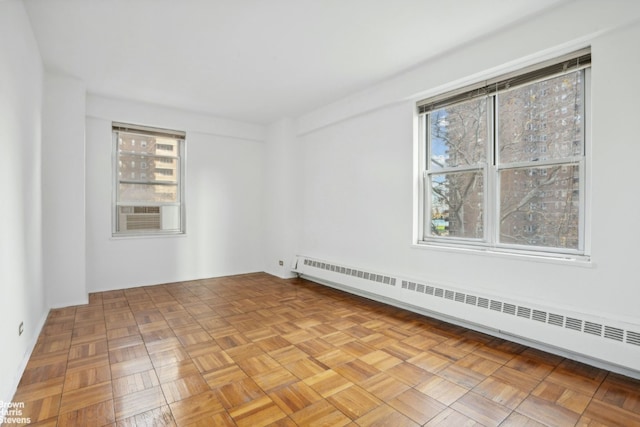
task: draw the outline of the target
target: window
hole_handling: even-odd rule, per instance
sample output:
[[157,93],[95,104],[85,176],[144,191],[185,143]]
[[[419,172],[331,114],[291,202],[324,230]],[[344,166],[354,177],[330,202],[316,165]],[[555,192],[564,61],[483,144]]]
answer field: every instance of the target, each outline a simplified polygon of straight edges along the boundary
[[422,175],[420,243],[489,248],[500,251],[534,251],[538,253],[585,255],[586,130],[585,117],[589,117],[588,86],[591,59],[589,52],[583,51],[552,62],[459,91],[418,102],[421,141],[420,158]]
[[182,234],[185,230],[184,187],[184,169],[185,133],[118,123],[113,123],[113,129],[115,177],[114,184],[113,235]]

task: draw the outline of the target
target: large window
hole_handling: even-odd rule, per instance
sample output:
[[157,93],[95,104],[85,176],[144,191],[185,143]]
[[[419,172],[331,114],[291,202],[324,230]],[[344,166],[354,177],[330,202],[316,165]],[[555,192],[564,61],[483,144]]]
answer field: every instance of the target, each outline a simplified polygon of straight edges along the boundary
[[585,255],[587,118],[589,114],[588,90],[590,53],[582,51],[559,60],[452,93],[418,102],[421,134],[421,167],[422,173],[420,242],[469,247],[482,247],[505,251],[533,251],[537,253]]
[[113,235],[168,234],[177,234],[184,233],[184,133],[118,123],[113,123],[114,163],[115,170],[113,231]]

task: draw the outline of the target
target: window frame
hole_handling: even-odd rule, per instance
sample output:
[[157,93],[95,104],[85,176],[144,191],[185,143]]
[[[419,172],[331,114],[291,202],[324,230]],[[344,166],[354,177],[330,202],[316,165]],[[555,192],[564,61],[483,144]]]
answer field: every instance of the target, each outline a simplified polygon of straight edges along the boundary
[[[474,91],[483,92],[482,85],[488,86],[488,81],[427,98],[416,103],[417,133],[417,164],[419,175],[416,186],[418,210],[416,217],[416,228],[417,236],[413,243],[420,247],[434,247],[520,255],[529,255],[537,257],[576,260],[590,260],[590,241],[589,236],[590,212],[588,208],[590,197],[591,109],[591,65],[589,48],[577,52],[492,79],[492,81],[508,82],[505,86],[486,94],[478,93],[474,97],[487,97],[488,131],[489,137],[486,143],[487,157],[481,168],[474,166],[442,168],[434,169],[431,163],[431,150],[429,114],[437,109],[465,101],[464,95]],[[541,161],[530,161],[506,163],[500,163],[499,154],[497,96],[505,91],[574,72],[583,69],[583,119],[581,123],[583,148],[581,155]],[[536,245],[531,245],[500,242],[500,199],[501,195],[500,180],[501,171],[517,169],[538,168],[564,164],[579,166],[578,245],[578,249]],[[431,234],[431,209],[432,205],[431,176],[448,172],[460,171],[464,169],[473,170],[483,169],[484,185],[483,226],[484,236],[480,238],[439,236]],[[537,72],[551,64],[561,64],[567,57],[583,59],[586,51],[589,56],[588,64],[579,64],[573,69],[565,69],[509,87],[508,80],[514,76],[517,81],[520,75]],[[429,104],[438,106],[425,109]],[[446,99],[455,99],[448,103]]]
[[[186,206],[185,202],[186,174],[186,132],[140,125],[112,122],[112,172],[113,176],[112,183],[111,234],[113,238],[168,236],[186,235]],[[119,177],[120,167],[119,132],[131,134],[139,134],[143,136],[155,136],[176,139],[177,152],[174,156],[139,153],[134,154],[147,158],[168,158],[175,159],[178,171],[176,175],[177,182],[176,189],[178,196],[176,202],[130,201],[120,201],[120,181],[130,181],[130,179],[123,179]],[[139,207],[143,208],[156,207],[161,211],[163,206],[178,206],[177,212],[179,216],[177,228],[161,229],[119,230],[120,207]],[[145,185],[167,185],[147,178],[149,169],[148,160],[144,161],[148,163],[144,169],[146,183],[142,181],[134,183]],[[162,225],[162,215],[159,219]]]

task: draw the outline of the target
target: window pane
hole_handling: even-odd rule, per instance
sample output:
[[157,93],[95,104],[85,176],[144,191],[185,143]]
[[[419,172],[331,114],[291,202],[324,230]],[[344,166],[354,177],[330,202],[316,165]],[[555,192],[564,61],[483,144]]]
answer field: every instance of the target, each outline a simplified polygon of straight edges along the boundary
[[483,227],[484,195],[483,173],[479,171],[438,174],[431,175],[431,208],[429,229],[432,236],[444,236],[481,239],[484,235]]
[[579,179],[580,173],[578,164],[568,164],[543,167],[500,170],[500,243],[572,249],[579,249]]
[[578,71],[573,73],[526,85],[497,95],[499,151],[499,163],[535,161],[579,156],[583,154],[583,120],[584,114],[583,71]]
[[178,191],[178,185],[161,185],[153,184],[131,183],[120,183],[119,185],[119,198],[118,202],[126,203],[147,202],[169,202],[174,203],[179,202]]
[[476,165],[486,161],[488,131],[487,122],[487,98],[478,98],[471,101],[455,104],[429,113],[430,127],[430,141],[431,169],[469,165]]
[[119,157],[118,173],[119,180],[148,182],[157,181],[177,183],[179,172],[177,158],[142,155],[120,152]]
[[147,134],[118,131],[118,151],[121,153],[134,153],[169,156],[178,156],[178,140],[173,138]]

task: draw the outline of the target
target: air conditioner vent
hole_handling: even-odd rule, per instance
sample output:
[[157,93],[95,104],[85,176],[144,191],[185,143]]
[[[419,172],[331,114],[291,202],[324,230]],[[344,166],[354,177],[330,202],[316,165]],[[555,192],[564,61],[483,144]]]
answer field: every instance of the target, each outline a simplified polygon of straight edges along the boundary
[[491,300],[490,305],[490,309],[496,311],[502,311],[502,302],[494,300]]
[[160,213],[142,214],[135,213],[133,214],[126,214],[126,221],[124,225],[124,230],[160,230],[161,226]]
[[454,298],[454,291],[450,290],[445,290],[445,297],[446,299],[453,300]]
[[463,293],[457,292],[455,294],[455,301],[463,303],[465,300],[465,296],[467,296]]
[[474,305],[474,307],[477,303],[477,297],[472,295],[467,295],[466,298],[466,303],[470,305]]
[[486,298],[481,297],[479,298],[478,299],[478,307],[484,308],[487,309],[489,308],[489,300]]
[[435,288],[434,293],[435,296],[438,297],[442,298],[444,295],[444,290],[441,288]]
[[425,289],[425,293],[429,295],[434,295],[434,287],[430,286],[427,285]]
[[424,293],[425,291],[425,285],[421,284],[418,284],[416,290],[416,291],[420,293]]

